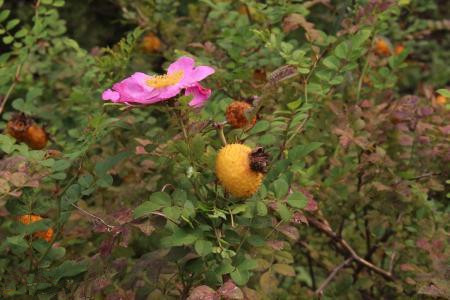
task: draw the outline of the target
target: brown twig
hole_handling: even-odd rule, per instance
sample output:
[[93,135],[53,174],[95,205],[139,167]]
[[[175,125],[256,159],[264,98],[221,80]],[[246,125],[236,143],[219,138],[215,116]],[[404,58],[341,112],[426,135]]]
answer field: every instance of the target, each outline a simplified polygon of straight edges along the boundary
[[336,266],[326,279],[325,279],[319,287],[314,293],[320,297],[324,294],[323,293],[324,290],[337,274],[340,270],[350,264],[354,259],[353,257],[349,257],[351,258],[347,258],[344,262],[343,261],[340,265]]
[[112,231],[115,227],[115,226],[107,224],[103,219],[87,211],[73,203],[71,205],[75,208],[77,209],[84,214],[103,224],[107,229],[108,231]]
[[326,220],[322,222],[313,217],[307,216],[308,223],[326,235],[331,238],[334,243],[340,246],[359,264],[371,270],[385,278],[386,280],[393,281],[394,279],[391,273],[380,268],[371,263],[365,259],[359,256],[354,249],[350,246],[346,240],[336,234],[331,228]]

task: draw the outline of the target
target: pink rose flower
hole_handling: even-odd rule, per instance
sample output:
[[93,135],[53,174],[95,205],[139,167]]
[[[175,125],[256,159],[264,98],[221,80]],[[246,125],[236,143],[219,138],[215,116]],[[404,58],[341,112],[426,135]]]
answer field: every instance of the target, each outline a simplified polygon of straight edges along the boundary
[[118,103],[135,103],[147,105],[169,99],[179,94],[182,89],[187,89],[185,94],[193,94],[194,97],[192,106],[201,106],[209,96],[211,91],[200,86],[198,82],[215,72],[214,69],[208,66],[199,66],[195,67],[195,63],[194,59],[183,56],[170,65],[166,75],[155,75],[151,76],[144,73],[138,72],[120,82],[113,85],[112,89],[108,89],[102,93],[103,100],[107,100]]

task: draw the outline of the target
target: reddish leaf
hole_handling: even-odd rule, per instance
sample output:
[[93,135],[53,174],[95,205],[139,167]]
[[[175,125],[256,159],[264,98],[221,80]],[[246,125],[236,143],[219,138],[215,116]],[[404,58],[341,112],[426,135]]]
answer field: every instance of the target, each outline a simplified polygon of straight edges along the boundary
[[306,34],[305,34],[307,39],[313,41],[320,41],[323,39],[322,38],[319,31],[318,30],[314,28],[314,24],[306,20],[305,17],[299,14],[294,13],[289,15],[283,20],[283,31],[285,32],[289,32],[301,27],[305,30]]
[[267,245],[268,245],[275,250],[282,250],[284,247],[284,242],[279,240],[269,240],[271,241],[267,241]]
[[190,294],[187,300],[220,300],[220,296],[211,288],[205,285],[201,285],[193,289]]
[[285,235],[289,238],[295,241],[299,239],[299,232],[297,228],[293,226],[287,225],[282,225],[278,227],[277,230]]
[[308,224],[307,218],[306,218],[304,214],[298,211],[295,211],[293,215],[291,221],[294,223],[299,224],[301,223]]
[[121,225],[131,222],[133,218],[132,215],[133,211],[129,208],[125,208],[125,209],[120,210],[113,213],[112,216],[116,222],[120,224]]
[[230,280],[228,280],[217,290],[218,294],[224,298],[225,299],[244,299],[244,296],[242,290],[234,284],[234,282]]

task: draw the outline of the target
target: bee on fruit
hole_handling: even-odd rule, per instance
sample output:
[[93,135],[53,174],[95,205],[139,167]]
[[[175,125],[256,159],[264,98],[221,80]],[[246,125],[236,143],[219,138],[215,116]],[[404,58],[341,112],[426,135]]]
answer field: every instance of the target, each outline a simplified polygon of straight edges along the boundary
[[216,174],[220,182],[225,189],[228,192],[235,197],[249,197],[256,193],[261,184],[269,162],[269,156],[261,146],[252,150],[250,147],[242,144],[228,144],[221,149],[218,154],[216,160]]

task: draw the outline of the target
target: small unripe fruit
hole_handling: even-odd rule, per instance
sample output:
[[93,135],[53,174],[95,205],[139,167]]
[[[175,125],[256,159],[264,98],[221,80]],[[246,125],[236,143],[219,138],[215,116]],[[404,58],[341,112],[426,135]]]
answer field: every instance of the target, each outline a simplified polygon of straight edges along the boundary
[[391,55],[391,46],[389,42],[386,38],[380,37],[376,38],[374,48],[374,49],[377,54],[381,56],[387,56]]
[[397,44],[395,47],[394,51],[396,55],[399,55],[400,54],[404,51],[405,47],[401,44]]
[[46,145],[48,141],[48,138],[46,133],[44,129],[39,126],[35,124],[32,124],[27,130],[25,136],[25,143],[31,148],[37,150],[43,149]]
[[445,105],[447,101],[446,97],[442,96],[443,95],[439,95],[435,98],[437,99],[435,100],[438,105]]
[[159,38],[155,35],[152,33],[150,33],[143,38],[142,45],[143,49],[147,51],[148,52],[156,52],[160,51],[161,47],[161,42]]
[[227,107],[226,114],[226,118],[228,123],[235,128],[237,128],[252,127],[256,122],[256,117],[254,117],[251,121],[247,120],[245,113],[245,112],[250,110],[252,107],[251,105],[245,102],[241,101],[234,101]]
[[221,149],[218,154],[216,160],[216,174],[220,182],[225,189],[228,192],[235,197],[250,197],[259,189],[265,173],[268,161],[268,156],[261,147],[254,150],[247,146],[240,144],[228,144]]
[[[19,221],[23,224],[27,224],[26,225],[42,220],[42,219],[43,218],[38,215],[23,215],[19,217]],[[45,231],[43,231],[35,232],[33,236],[40,238],[47,241],[48,242],[50,242],[53,236],[54,232],[52,228],[50,228]]]

